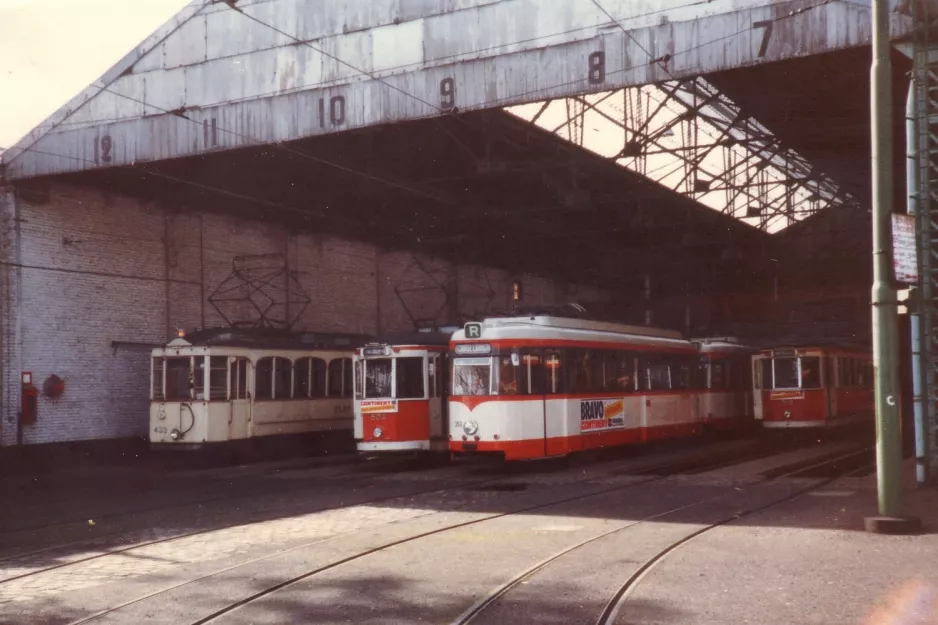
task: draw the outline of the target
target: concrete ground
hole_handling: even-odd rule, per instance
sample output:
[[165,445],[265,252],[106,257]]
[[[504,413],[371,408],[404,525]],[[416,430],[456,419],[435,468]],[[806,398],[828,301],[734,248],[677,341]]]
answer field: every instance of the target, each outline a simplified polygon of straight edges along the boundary
[[[752,441],[726,441],[622,453],[602,461],[535,465],[509,470],[464,467],[291,462],[172,475],[121,477],[106,470],[47,485],[48,502],[29,497],[28,483],[0,481],[0,496],[29,512],[0,529],[0,622],[58,625],[137,623],[195,624],[208,623],[598,623],[636,624],[821,623],[869,623],[880,605],[898,612],[938,594],[938,504],[938,490],[909,490],[905,504],[925,521],[926,533],[909,538],[864,534],[863,517],[876,511],[873,476],[837,478],[828,471],[784,475],[853,452],[845,441],[784,450],[754,460]],[[692,460],[719,457],[739,460],[703,472]],[[137,493],[134,479],[157,480],[149,492]],[[88,482],[126,484],[110,490],[75,486]],[[875,620],[879,623],[938,623],[938,606],[932,620]],[[860,466],[868,456],[852,454],[849,467]],[[105,512],[92,526],[83,516]],[[683,474],[669,474],[668,463],[682,467]]]

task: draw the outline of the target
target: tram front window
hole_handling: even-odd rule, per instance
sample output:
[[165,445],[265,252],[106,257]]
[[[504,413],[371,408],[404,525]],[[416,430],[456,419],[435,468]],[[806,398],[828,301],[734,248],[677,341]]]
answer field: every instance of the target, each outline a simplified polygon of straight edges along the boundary
[[166,388],[165,399],[169,401],[185,401],[193,399],[191,391],[194,380],[192,377],[191,357],[168,357],[165,362]]
[[798,362],[798,358],[776,358],[774,361],[774,389],[795,389],[800,388],[799,379]]
[[490,395],[491,367],[491,358],[458,358],[453,361],[453,378],[452,391],[454,396],[481,396]]
[[390,358],[366,360],[364,364],[365,372],[365,398],[392,398],[392,393],[391,383],[392,361]]

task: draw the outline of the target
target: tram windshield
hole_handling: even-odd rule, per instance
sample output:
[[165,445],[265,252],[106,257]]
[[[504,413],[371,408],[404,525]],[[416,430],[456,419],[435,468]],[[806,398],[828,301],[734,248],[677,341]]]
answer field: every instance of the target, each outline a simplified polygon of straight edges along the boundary
[[420,356],[404,356],[391,358],[371,358],[358,361],[356,375],[360,375],[361,370],[364,369],[364,394],[362,395],[359,381],[359,389],[356,393],[356,398],[373,399],[421,399],[425,398],[424,358]]
[[766,388],[773,390],[811,389],[822,389],[820,366],[820,358],[815,356],[809,357],[780,357],[772,359],[766,359],[762,361],[762,375]]
[[[192,394],[194,378],[192,367],[192,358],[188,356],[181,357],[154,358],[153,398],[157,400],[174,401],[188,401],[194,398]],[[165,389],[163,383],[164,367],[165,369]]]
[[364,398],[392,398],[392,358],[383,358],[381,359],[368,359],[363,362],[365,383],[364,392]]
[[492,358],[455,358],[453,362],[453,376],[452,393],[456,396],[483,396],[491,394],[491,380]]

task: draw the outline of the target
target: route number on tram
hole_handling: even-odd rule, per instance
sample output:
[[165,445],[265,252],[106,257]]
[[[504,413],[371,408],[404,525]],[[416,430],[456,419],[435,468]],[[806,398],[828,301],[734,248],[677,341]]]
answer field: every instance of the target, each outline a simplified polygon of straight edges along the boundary
[[482,325],[479,323],[468,323],[465,327],[466,338],[473,339],[481,338],[482,330]]

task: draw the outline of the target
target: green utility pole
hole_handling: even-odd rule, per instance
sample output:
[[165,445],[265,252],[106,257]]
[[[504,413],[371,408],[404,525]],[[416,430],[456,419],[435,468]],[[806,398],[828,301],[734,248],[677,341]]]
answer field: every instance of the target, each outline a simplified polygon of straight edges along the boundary
[[869,531],[896,533],[914,531],[915,519],[900,517],[902,486],[902,460],[898,365],[898,308],[897,293],[892,276],[892,235],[891,226],[893,197],[892,98],[891,44],[889,37],[888,0],[872,0],[872,8],[871,126],[872,138],[872,218],[873,246],[872,330],[875,377],[875,402],[877,479],[879,516],[866,519],[866,526]]

